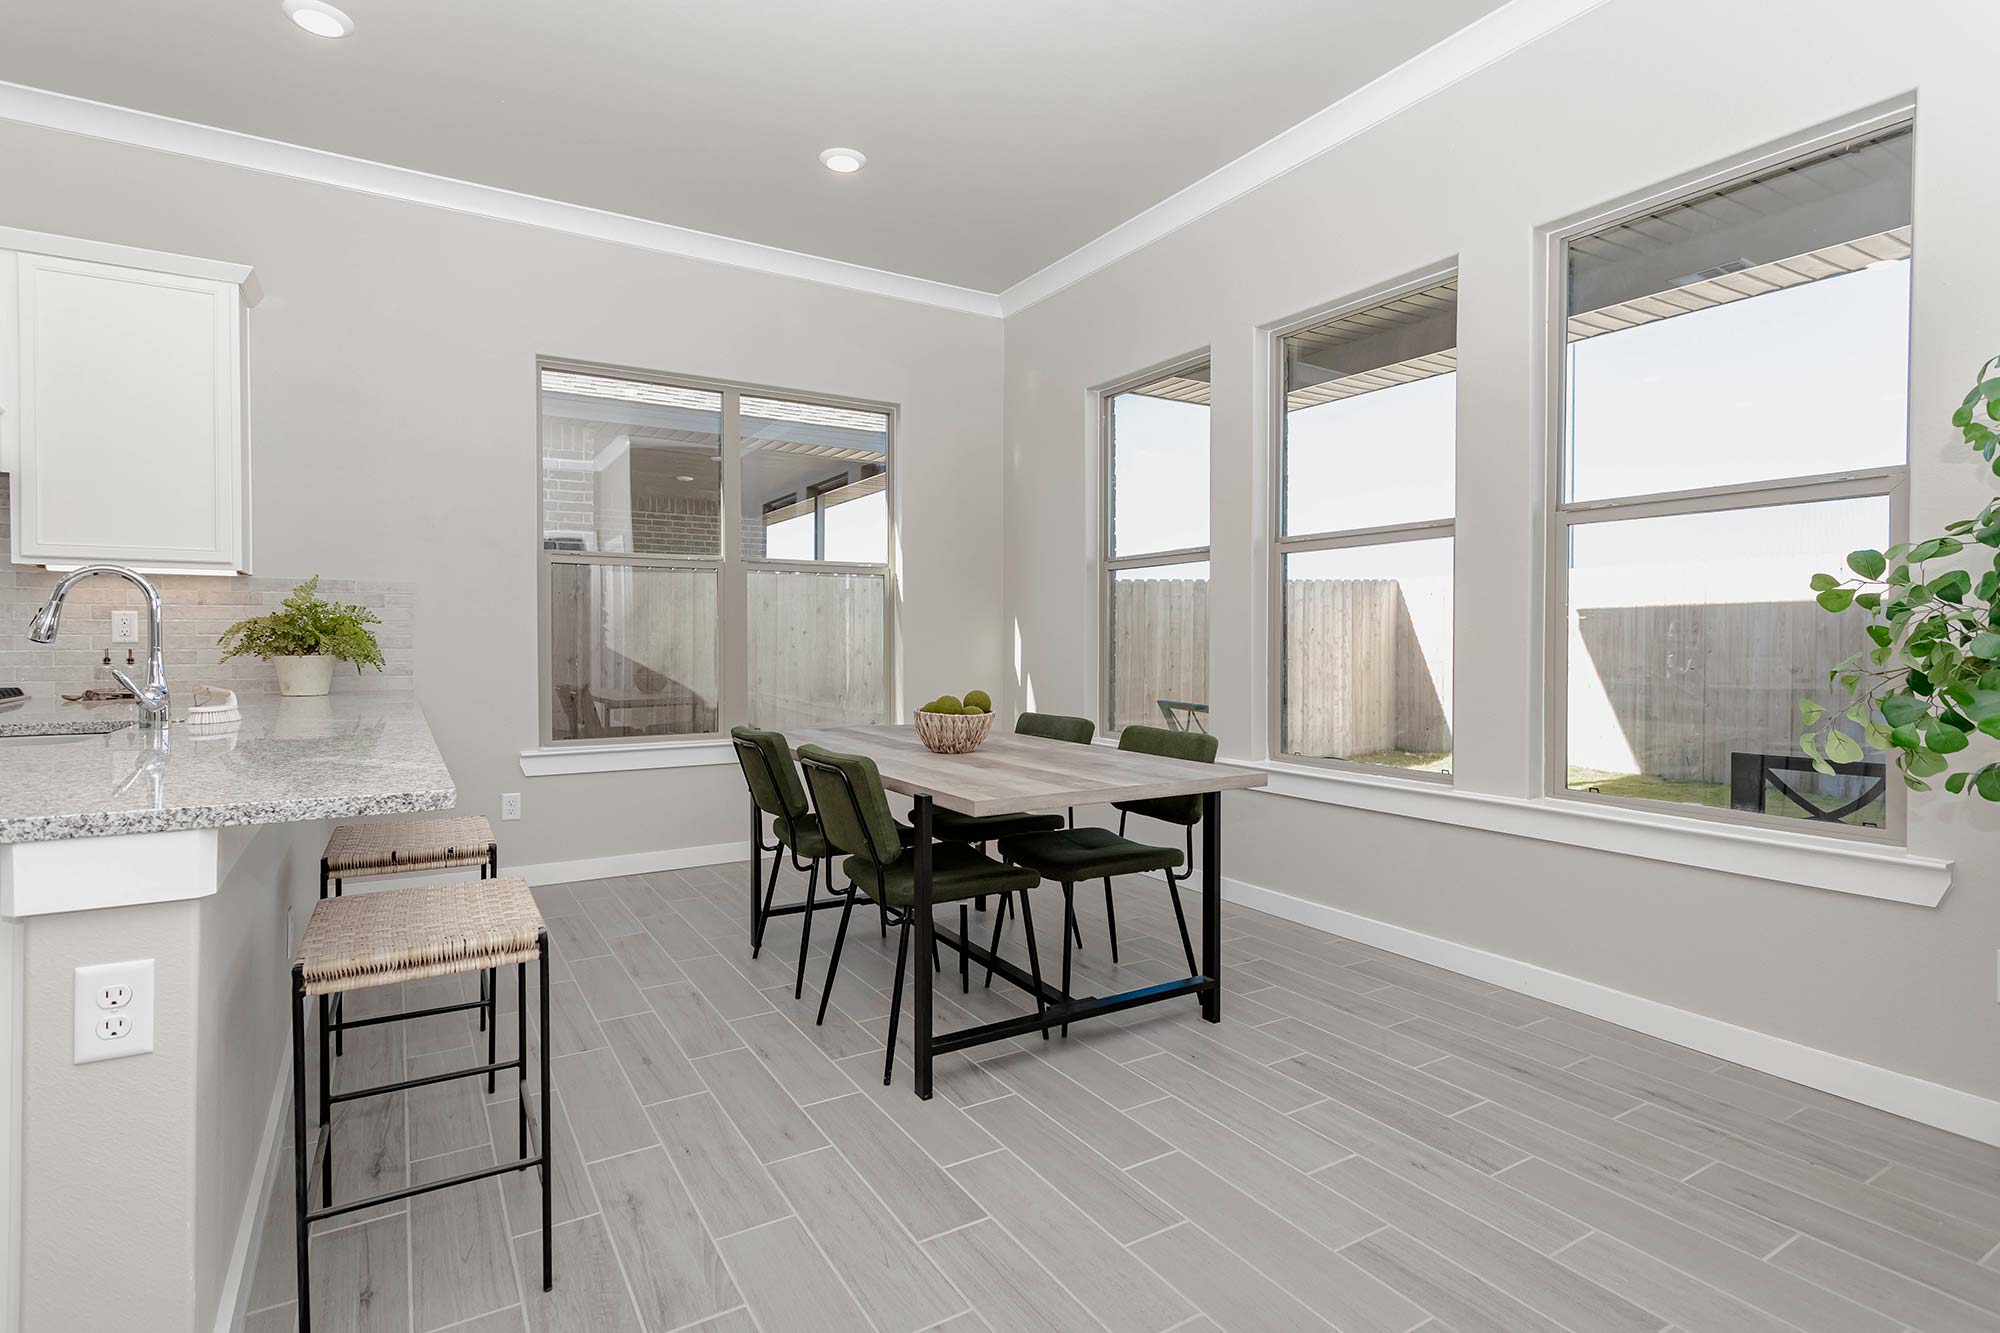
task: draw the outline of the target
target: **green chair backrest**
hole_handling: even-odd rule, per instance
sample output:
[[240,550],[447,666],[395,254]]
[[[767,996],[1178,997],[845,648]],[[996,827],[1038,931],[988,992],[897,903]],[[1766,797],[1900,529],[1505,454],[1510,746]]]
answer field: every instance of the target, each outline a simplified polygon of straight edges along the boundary
[[799,756],[824,835],[837,849],[883,867],[898,861],[903,851],[899,827],[891,812],[876,764],[866,756],[836,753],[812,744],[800,748]]
[[1060,715],[1029,712],[1019,715],[1015,724],[1015,732],[1019,734],[1062,741],[1077,744],[1090,744],[1094,736],[1095,726],[1090,719]]
[[[1119,749],[1205,763],[1213,763],[1218,753],[1218,739],[1212,734],[1135,725],[1124,728],[1120,735]],[[1115,803],[1119,810],[1191,827],[1200,821],[1203,799],[1199,794]]]
[[779,820],[802,821],[810,812],[810,807],[788,744],[780,733],[737,725],[730,731],[737,756],[753,800],[761,810]]

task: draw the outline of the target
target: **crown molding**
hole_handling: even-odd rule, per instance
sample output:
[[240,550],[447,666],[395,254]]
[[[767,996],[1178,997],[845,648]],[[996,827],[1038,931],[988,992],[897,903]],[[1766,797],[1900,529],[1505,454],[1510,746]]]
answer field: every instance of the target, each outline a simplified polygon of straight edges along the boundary
[[0,119],[417,204],[925,305],[990,317],[999,316],[999,300],[994,294],[644,219],[362,159],[0,81]]
[[1261,187],[1602,5],[1607,0],[1511,0],[1355,91],[1003,291],[998,300],[1003,318],[1020,312]]
[[1026,309],[1268,183],[1600,6],[1606,0],[1512,0],[1331,105],[999,293],[991,293],[353,157],[0,81],[0,119],[428,206],[987,317],[1004,317]]

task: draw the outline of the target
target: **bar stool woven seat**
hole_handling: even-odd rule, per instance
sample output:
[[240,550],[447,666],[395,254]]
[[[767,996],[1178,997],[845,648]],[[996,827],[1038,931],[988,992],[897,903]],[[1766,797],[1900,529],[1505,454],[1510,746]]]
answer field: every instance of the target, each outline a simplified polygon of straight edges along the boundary
[[[536,961],[544,922],[525,879],[510,877],[392,890],[319,900],[312,912],[296,961],[306,995],[322,995],[431,977]],[[485,824],[482,819],[438,822]]]
[[420,821],[382,821],[338,825],[330,836],[323,856],[325,873],[334,878],[355,878],[487,865],[496,845],[489,822],[483,815]]

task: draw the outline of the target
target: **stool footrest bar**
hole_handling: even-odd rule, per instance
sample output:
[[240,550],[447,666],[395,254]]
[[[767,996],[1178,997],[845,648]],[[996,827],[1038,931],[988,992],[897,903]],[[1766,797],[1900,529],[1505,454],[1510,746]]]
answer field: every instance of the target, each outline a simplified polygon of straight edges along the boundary
[[504,1070],[519,1070],[519,1059],[474,1066],[406,1080],[333,1094],[329,1100],[337,1103],[442,1083],[462,1078],[479,1076]]
[[308,1224],[378,1205],[413,1197],[417,1195],[523,1170],[540,1169],[542,1158],[537,1156],[470,1171],[424,1184],[402,1187],[333,1206],[309,1211],[306,1216]]

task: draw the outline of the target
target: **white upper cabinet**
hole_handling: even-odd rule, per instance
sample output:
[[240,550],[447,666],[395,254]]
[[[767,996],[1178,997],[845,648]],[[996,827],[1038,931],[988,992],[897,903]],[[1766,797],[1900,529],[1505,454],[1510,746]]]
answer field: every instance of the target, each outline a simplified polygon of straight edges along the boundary
[[[0,254],[0,465],[12,476],[12,555],[15,563],[72,564],[103,561],[161,570],[248,571],[249,562],[249,481],[243,330],[249,269],[237,266],[82,242],[59,242]],[[0,245],[25,238],[0,229]]]

